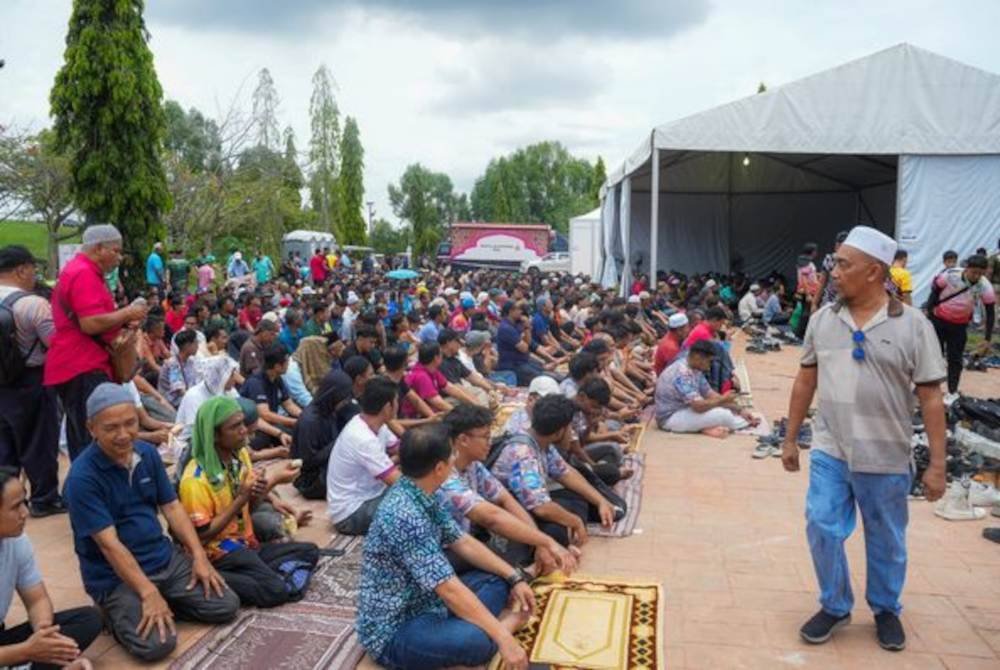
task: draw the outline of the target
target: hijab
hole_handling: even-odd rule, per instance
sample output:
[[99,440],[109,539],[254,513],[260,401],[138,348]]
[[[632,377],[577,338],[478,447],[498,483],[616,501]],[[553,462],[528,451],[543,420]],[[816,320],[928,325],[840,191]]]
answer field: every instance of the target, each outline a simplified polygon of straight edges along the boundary
[[320,336],[309,336],[302,339],[293,356],[299,365],[303,381],[310,394],[316,394],[325,375],[329,372],[333,359],[327,347],[327,338]]
[[216,396],[203,403],[197,412],[193,435],[191,456],[206,474],[210,484],[214,487],[220,486],[223,481],[224,469],[215,446],[215,430],[225,422],[228,418],[241,411],[240,404],[233,398],[226,396]]
[[238,368],[238,364],[227,355],[221,354],[199,359],[199,371],[203,385],[210,395],[215,396],[223,394],[227,383],[232,375]]

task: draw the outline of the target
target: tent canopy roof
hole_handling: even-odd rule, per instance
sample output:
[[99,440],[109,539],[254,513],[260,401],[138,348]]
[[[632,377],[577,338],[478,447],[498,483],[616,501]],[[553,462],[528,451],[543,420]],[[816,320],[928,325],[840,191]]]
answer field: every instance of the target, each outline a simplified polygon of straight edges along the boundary
[[[784,154],[783,160],[797,162],[826,160],[829,155],[863,157],[876,161],[904,154],[932,154],[953,155],[1000,154],[1000,76],[904,43],[770,90],[656,127],[620,168],[610,173],[605,186],[612,186],[641,168],[648,174],[652,147],[679,152],[750,152],[762,154]],[[821,172],[825,177],[837,166],[830,164]],[[859,165],[850,165],[850,173],[855,174]]]

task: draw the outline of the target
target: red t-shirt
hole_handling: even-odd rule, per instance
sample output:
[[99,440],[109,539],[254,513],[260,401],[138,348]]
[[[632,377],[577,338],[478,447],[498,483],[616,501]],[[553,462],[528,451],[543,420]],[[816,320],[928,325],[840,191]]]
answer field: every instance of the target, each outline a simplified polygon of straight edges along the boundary
[[186,310],[182,309],[174,310],[171,309],[166,311],[164,321],[173,333],[175,333],[181,330],[183,326],[186,313]]
[[681,343],[674,337],[672,333],[667,333],[659,342],[654,355],[654,368],[657,378],[664,369],[674,362],[681,349]]
[[309,264],[312,278],[314,282],[321,283],[325,281],[327,274],[327,265],[325,257],[318,255],[314,255],[310,260]]
[[[448,382],[444,375],[438,370],[430,370],[418,362],[404,379],[406,383],[422,400],[427,400],[441,394]],[[408,400],[404,400],[400,413],[403,418],[415,418],[420,414]]]
[[258,308],[245,307],[238,312],[238,325],[242,328],[253,332],[261,320],[263,315],[262,311]]
[[[113,372],[108,351],[97,339],[109,344],[114,341],[121,329],[116,328],[97,336],[86,335],[80,328],[78,318],[117,311],[115,301],[105,282],[103,273],[97,264],[82,253],[78,253],[62,270],[52,295],[52,313],[55,330],[46,356],[43,383],[48,386],[62,384],[84,373],[102,371],[111,377]],[[73,314],[72,318],[67,315],[67,308]]]
[[694,327],[683,343],[683,348],[688,349],[696,342],[704,340],[714,340],[715,334],[707,322],[703,321]]

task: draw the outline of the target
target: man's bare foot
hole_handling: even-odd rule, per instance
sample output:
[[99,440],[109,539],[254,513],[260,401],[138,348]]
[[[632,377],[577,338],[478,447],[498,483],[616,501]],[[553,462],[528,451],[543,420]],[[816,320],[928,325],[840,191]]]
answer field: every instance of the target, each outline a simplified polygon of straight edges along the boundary
[[720,439],[724,439],[729,436],[729,430],[723,427],[719,426],[718,427],[710,428],[701,431],[703,435]]
[[620,467],[619,470],[619,476],[620,480],[624,480],[629,478],[633,476],[634,472],[631,468],[625,467]]
[[503,627],[511,633],[515,633],[526,625],[531,615],[529,612],[522,610],[515,611],[509,610],[499,616],[499,621]]

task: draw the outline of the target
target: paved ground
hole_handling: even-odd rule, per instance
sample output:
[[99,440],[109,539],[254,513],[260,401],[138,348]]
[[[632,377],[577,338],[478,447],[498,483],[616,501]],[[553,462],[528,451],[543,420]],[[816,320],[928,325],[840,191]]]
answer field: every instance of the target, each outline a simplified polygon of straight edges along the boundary
[[[748,457],[755,440],[743,436],[722,440],[676,436],[649,429],[643,446],[649,455],[639,533],[626,539],[594,539],[587,547],[581,571],[591,574],[662,580],[665,587],[667,664],[670,669],[747,668],[947,668],[951,670],[1000,668],[1000,546],[986,542],[979,534],[989,521],[950,523],[934,517],[930,503],[911,503],[910,566],[904,598],[904,621],[909,637],[908,650],[895,655],[877,648],[871,616],[863,601],[865,565],[860,528],[848,545],[857,604],[853,623],[823,647],[809,647],[798,641],[797,628],[816,608],[816,585],[804,536],[803,503],[808,473],[785,474],[777,458],[758,462]],[[63,517],[29,522],[27,531],[34,542],[48,587],[58,609],[89,603],[81,587],[67,520]],[[771,420],[783,415],[796,366],[796,349],[747,358],[755,400]],[[86,653],[101,668],[136,667],[105,634]],[[962,390],[977,395],[1000,395],[1000,372],[965,374]],[[302,538],[324,543],[330,533],[317,506],[320,522],[302,531]],[[180,654],[204,633],[203,627],[181,624]],[[23,610],[15,604],[6,620],[8,625],[23,621]]]

